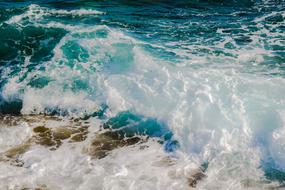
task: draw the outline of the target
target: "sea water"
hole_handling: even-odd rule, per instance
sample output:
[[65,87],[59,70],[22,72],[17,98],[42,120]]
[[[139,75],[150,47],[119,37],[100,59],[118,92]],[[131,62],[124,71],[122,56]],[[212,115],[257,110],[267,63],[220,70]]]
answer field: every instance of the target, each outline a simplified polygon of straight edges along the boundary
[[[4,161],[0,161],[0,189],[44,188],[49,189],[113,189],[181,189],[194,188],[204,190],[225,189],[229,190],[246,189],[282,189],[285,181],[285,2],[268,0],[250,1],[179,0],[133,1],[122,0],[104,1],[74,0],[58,1],[54,0],[40,1],[0,1],[0,111],[3,116],[13,116],[11,120],[20,120],[11,126],[4,122],[0,125],[0,154],[24,142],[33,135],[33,127],[43,125],[53,128],[68,124],[72,118],[82,118],[90,124],[86,141],[75,143],[64,141],[55,151],[36,144],[18,157],[22,164],[20,167]],[[82,150],[90,145],[90,140],[104,123],[111,123],[114,128],[123,128],[123,133],[146,136],[147,140],[142,148],[141,144],[116,148],[103,159],[93,159]],[[188,185],[194,169],[202,167],[206,177],[196,182],[195,187]],[[51,115],[61,119],[45,119],[44,115]],[[21,117],[36,117],[33,122]]]

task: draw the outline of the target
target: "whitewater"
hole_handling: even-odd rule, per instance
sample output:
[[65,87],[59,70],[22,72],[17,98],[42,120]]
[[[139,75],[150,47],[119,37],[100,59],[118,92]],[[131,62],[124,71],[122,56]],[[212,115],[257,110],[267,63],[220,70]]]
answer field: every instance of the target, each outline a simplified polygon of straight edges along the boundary
[[84,190],[93,189],[116,190],[125,189],[140,190],[150,189],[165,190],[195,189],[204,190],[285,189],[285,5],[283,1],[176,1],[140,1],[136,2],[118,1],[73,1],[0,2],[0,189]]

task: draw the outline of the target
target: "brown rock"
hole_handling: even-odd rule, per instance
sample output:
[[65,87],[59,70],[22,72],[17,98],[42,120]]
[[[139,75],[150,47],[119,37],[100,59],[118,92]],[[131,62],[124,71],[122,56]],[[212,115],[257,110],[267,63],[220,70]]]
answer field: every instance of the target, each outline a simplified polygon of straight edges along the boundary
[[44,133],[50,130],[51,129],[44,127],[46,126],[37,126],[39,127],[35,127],[33,130],[33,132],[38,133]]
[[87,137],[85,134],[81,133],[77,134],[76,134],[71,137],[71,142],[79,142],[84,141]]
[[207,176],[205,174],[202,170],[198,169],[197,170],[193,172],[193,173],[188,179],[188,183],[190,187],[196,187],[196,186],[198,182],[199,181],[200,181]]
[[88,150],[88,154],[94,158],[100,159],[103,158],[108,155],[109,152],[117,148],[121,148],[121,147],[133,145],[143,141],[140,137],[135,137],[125,138],[121,135],[115,131],[107,131],[107,132],[96,134],[95,138],[92,141]]
[[5,156],[9,158],[15,158],[22,154],[23,154],[30,148],[31,144],[31,143],[32,142],[28,141],[24,143],[16,146],[8,150],[4,153]]
[[52,135],[55,140],[63,140],[71,137],[72,133],[72,130],[66,127],[59,127],[55,128],[52,132]]

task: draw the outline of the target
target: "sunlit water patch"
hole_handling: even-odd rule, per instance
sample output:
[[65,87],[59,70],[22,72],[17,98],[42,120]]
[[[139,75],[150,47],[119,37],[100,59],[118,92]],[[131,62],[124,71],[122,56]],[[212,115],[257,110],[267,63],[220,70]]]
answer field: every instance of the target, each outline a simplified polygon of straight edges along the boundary
[[56,1],[12,2],[0,2],[0,110],[1,114],[0,131],[0,189],[11,189],[37,188],[46,189],[222,189],[284,189],[285,177],[285,137],[285,58],[284,45],[285,3],[272,1],[155,1],[138,1],[134,2],[120,1],[97,2],[91,1]]

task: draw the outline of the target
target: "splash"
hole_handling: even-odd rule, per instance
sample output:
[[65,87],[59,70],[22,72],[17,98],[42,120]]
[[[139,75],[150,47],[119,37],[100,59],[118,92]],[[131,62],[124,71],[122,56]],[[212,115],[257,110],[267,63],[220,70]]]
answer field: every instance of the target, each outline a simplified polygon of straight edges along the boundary
[[[235,2],[232,6],[227,3],[210,2],[197,4],[179,2],[172,4],[162,3],[146,3],[142,6],[130,3],[119,5],[110,1],[108,6],[98,2],[84,2],[84,8],[79,7],[67,9],[37,5],[29,5],[21,14],[12,16],[0,25],[0,31],[6,34],[1,39],[8,53],[1,57],[1,112],[7,114],[21,114],[13,119],[31,114],[40,117],[35,123],[22,119],[12,127],[1,127],[1,153],[19,145],[12,153],[22,151],[17,157],[22,165],[20,168],[6,162],[0,163],[3,188],[30,188],[45,187],[53,189],[114,189],[183,189],[187,188],[206,189],[282,189],[284,184],[284,133],[285,119],[284,40],[284,11],[281,3],[273,13],[273,6],[268,2],[257,3]],[[77,127],[83,127],[85,121],[89,126],[83,141],[70,143],[73,133],[64,139],[56,139],[56,128],[66,127],[71,130],[74,121]],[[56,146],[56,150],[51,150],[36,141],[26,146],[27,139],[39,138],[32,130],[43,122],[47,125],[43,136]],[[63,118],[63,122],[56,120],[46,121],[47,114]]]

